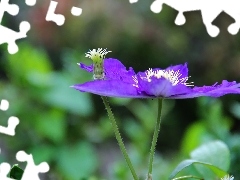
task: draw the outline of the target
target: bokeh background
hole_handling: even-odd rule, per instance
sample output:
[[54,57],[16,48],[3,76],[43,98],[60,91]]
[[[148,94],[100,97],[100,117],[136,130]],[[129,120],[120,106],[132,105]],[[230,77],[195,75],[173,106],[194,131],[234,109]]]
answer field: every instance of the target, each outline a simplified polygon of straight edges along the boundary
[[[26,20],[32,25],[27,38],[17,41],[19,48],[18,54],[10,55],[7,50],[7,44],[0,45],[0,99],[6,99],[11,103],[8,111],[0,113],[1,125],[7,125],[7,121],[10,116],[17,116],[20,120],[14,137],[1,134],[0,142],[1,152],[0,160],[13,164],[18,163],[23,169],[26,164],[17,162],[15,158],[16,151],[23,150],[33,154],[36,165],[45,160],[50,166],[50,172],[42,175],[42,179],[51,180],[77,180],[82,179],[101,180],[105,179],[118,180],[131,179],[131,175],[119,150],[103,104],[99,96],[86,93],[82,93],[70,88],[71,85],[85,82],[92,79],[92,75],[79,69],[77,63],[81,62],[91,64],[89,59],[85,58],[85,54],[89,49],[98,48],[107,48],[112,51],[106,56],[119,59],[127,67],[133,67],[136,72],[155,67],[165,68],[172,65],[188,62],[190,79],[196,86],[209,85],[225,80],[240,82],[240,34],[234,36],[227,33],[227,27],[235,21],[225,13],[221,13],[213,23],[219,27],[222,32],[215,38],[209,37],[203,24],[200,11],[185,13],[186,23],[182,26],[177,26],[173,23],[178,12],[164,4],[161,14],[155,14],[150,10],[151,0],[141,0],[137,3],[131,5],[128,0],[59,0],[56,12],[64,15],[66,19],[64,26],[58,26],[53,22],[47,22],[45,19],[50,0],[38,0],[35,6],[29,7],[22,1],[9,1],[20,5],[20,11],[16,18],[5,13],[2,24],[17,31],[21,21]],[[202,98],[179,100],[164,100],[162,124],[158,142],[154,167],[154,178],[163,180],[167,179],[171,172],[181,160],[188,158],[191,151],[202,144],[214,140],[220,140],[226,143],[231,153],[231,161],[230,174],[234,175],[236,180],[240,180],[240,95],[228,95],[220,98]],[[157,113],[156,99],[152,100],[109,98],[132,161],[139,175],[144,179],[147,171],[149,149]],[[78,17],[72,16],[70,12],[72,6],[81,7],[83,11],[82,15]]]

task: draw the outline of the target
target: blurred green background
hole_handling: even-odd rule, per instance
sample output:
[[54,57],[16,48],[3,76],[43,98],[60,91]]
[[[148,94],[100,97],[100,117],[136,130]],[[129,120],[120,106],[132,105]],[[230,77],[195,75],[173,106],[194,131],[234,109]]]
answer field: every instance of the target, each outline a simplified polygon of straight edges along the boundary
[[[235,21],[225,13],[220,14],[213,23],[222,30],[216,38],[211,38],[207,33],[199,11],[186,13],[186,24],[182,26],[177,26],[173,23],[178,12],[164,4],[161,14],[155,14],[150,11],[151,0],[141,0],[137,3],[131,5],[128,0],[121,1],[117,0],[55,0],[59,2],[56,12],[65,15],[66,19],[64,26],[58,26],[53,22],[47,22],[45,18],[50,1],[46,0],[40,1],[33,7],[26,6],[24,1],[18,2],[10,0],[20,6],[20,12],[18,16],[14,17],[5,13],[2,24],[17,31],[21,21],[26,20],[30,22],[31,28],[26,39],[17,41],[19,52],[11,56],[7,51],[7,44],[0,45],[0,99],[6,99],[11,103],[8,111],[0,113],[1,125],[7,125],[7,121],[10,116],[17,116],[20,120],[14,137],[1,134],[0,142],[1,152],[0,160],[13,164],[17,162],[14,156],[20,149],[33,154],[36,165],[45,160],[50,166],[50,172],[41,175],[42,179],[51,180],[77,180],[81,179],[100,180],[106,179],[117,180],[131,179],[131,175],[122,156],[115,139],[103,104],[99,96],[86,93],[82,93],[70,88],[71,85],[85,82],[92,79],[92,74],[82,71],[76,64],[80,62],[91,64],[89,59],[85,58],[85,54],[89,49],[98,48],[108,48],[111,52],[106,56],[119,59],[126,67],[133,67],[136,72],[145,70],[152,67],[166,68],[168,66],[188,62],[190,79],[196,86],[211,85],[224,79],[231,81],[235,80],[240,82],[240,34],[234,36],[227,33],[227,27]],[[163,119],[157,147],[153,177],[163,180],[167,179],[171,172],[180,161],[188,157],[191,151],[202,144],[214,140],[220,140],[226,143],[231,152],[231,159],[230,174],[234,175],[236,180],[240,180],[240,95],[228,95],[217,99],[211,98],[203,98],[179,100],[164,100]],[[109,98],[131,158],[138,174],[144,179],[147,172],[149,149],[157,113],[157,101],[153,100]],[[72,6],[82,7],[83,11],[82,15],[78,17],[72,16],[70,12]],[[24,168],[26,164],[18,163]]]

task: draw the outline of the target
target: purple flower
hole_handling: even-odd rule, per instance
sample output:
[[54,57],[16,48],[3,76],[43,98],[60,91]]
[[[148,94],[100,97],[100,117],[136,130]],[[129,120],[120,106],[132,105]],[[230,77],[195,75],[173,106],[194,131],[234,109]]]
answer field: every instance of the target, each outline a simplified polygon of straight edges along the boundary
[[[240,94],[240,83],[233,82],[229,82],[225,80],[222,81],[222,84],[215,84],[211,86],[195,87],[190,83],[187,82],[189,77],[188,72],[187,64],[181,65],[171,66],[165,69],[158,68],[146,70],[145,72],[141,72],[135,73],[132,68],[127,69],[121,62],[116,59],[111,58],[103,59],[102,68],[102,73],[104,73],[104,78],[95,79],[82,84],[78,84],[71,87],[83,92],[88,92],[99,95],[113,97],[136,98],[159,98],[178,99],[193,98],[203,96],[217,97],[222,96],[226,94]],[[94,63],[89,66],[80,63],[80,68],[81,68],[89,72],[94,72]],[[89,54],[93,55],[92,51],[86,55],[91,58]],[[107,51],[105,51],[105,55]]]

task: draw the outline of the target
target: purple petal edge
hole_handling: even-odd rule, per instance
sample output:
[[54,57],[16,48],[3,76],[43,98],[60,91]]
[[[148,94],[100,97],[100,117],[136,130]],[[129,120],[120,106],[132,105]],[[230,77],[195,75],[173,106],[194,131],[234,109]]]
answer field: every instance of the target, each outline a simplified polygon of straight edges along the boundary
[[94,80],[96,81],[91,81],[81,84],[77,84],[73,86],[71,86],[77,90],[84,92],[87,92],[103,96],[115,97],[126,98],[151,98],[151,97],[144,95],[142,95],[138,93],[136,88],[131,84],[120,81],[112,80]]
[[79,66],[80,68],[89,72],[93,72],[93,65],[89,65],[89,66],[82,63],[79,63]]
[[235,81],[231,82],[226,81],[228,80],[224,80],[223,79],[222,84],[217,85],[217,83],[213,84],[215,85],[210,86],[194,87],[192,90],[192,92],[186,94],[174,96],[172,97],[168,97],[171,99],[178,99],[193,98],[203,96],[216,97],[214,98],[220,97],[227,94],[240,94],[240,83],[236,83]]

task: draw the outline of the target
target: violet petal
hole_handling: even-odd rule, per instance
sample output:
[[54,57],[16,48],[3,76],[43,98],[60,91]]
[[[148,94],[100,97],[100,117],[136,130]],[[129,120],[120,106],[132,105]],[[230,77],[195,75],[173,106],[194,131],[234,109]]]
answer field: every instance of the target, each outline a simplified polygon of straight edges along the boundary
[[112,80],[96,80],[94,81],[90,81],[82,84],[78,84],[71,87],[83,92],[87,92],[99,95],[113,97],[133,98],[148,98],[148,96],[142,95],[138,93],[136,88],[132,85],[128,83],[122,82],[124,81]]

